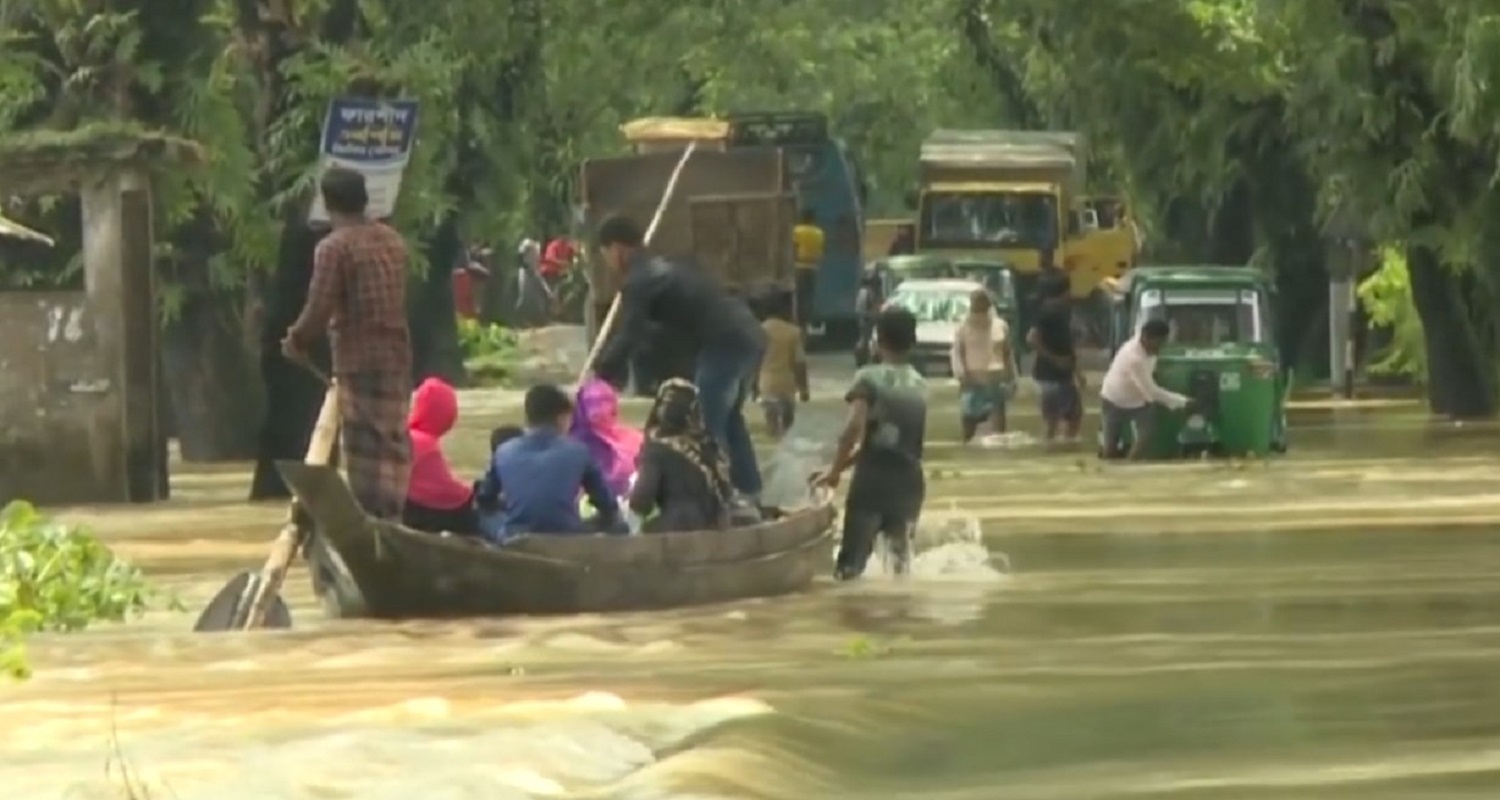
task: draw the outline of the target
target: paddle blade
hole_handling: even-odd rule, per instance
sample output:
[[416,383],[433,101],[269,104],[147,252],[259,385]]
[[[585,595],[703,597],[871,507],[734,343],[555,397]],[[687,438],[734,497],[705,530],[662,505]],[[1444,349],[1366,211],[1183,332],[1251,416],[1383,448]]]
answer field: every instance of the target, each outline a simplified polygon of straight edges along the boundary
[[[244,627],[250,604],[260,580],[259,573],[242,572],[229,581],[212,599],[197,620],[193,632],[219,632],[240,630]],[[278,596],[273,598],[266,614],[263,627],[271,629],[288,629],[292,627],[290,610],[283,600]]]

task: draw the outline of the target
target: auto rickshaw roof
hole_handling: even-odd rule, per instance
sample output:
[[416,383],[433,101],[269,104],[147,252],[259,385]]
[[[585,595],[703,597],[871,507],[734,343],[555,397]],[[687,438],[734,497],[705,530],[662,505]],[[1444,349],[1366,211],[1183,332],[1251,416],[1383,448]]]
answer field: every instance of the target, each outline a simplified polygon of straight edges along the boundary
[[1121,295],[1128,295],[1138,284],[1193,286],[1266,286],[1271,280],[1260,270],[1248,267],[1201,265],[1164,265],[1133,268],[1118,280],[1105,280],[1106,289]]

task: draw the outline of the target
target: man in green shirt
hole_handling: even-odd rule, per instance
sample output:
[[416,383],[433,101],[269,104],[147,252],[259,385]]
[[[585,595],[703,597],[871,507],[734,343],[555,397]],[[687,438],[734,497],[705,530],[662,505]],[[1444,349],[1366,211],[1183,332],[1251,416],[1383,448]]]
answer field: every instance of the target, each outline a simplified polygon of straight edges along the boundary
[[843,519],[843,534],[836,560],[835,576],[842,581],[857,578],[863,573],[879,536],[884,535],[894,558],[897,575],[909,571],[912,539],[925,497],[925,479],[922,464],[927,409],[925,380],[907,359],[916,342],[916,320],[910,311],[892,307],[881,312],[874,323],[880,363],[859,368],[845,397],[850,411],[832,465],[816,480],[827,487],[837,487],[845,470],[854,467]]

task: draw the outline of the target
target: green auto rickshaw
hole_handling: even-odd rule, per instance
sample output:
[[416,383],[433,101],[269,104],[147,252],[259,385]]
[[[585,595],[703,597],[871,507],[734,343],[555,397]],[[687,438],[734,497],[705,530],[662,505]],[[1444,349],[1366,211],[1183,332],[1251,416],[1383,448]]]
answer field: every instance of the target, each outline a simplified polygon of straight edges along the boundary
[[1155,410],[1160,416],[1142,455],[1156,459],[1208,455],[1230,457],[1259,456],[1285,451],[1288,446],[1285,407],[1292,376],[1283,370],[1275,343],[1275,290],[1270,278],[1252,268],[1203,266],[1137,267],[1112,284],[1111,352],[1131,339],[1147,319],[1165,319],[1172,331],[1157,360],[1156,379],[1161,386],[1188,396],[1190,405],[1179,411]]

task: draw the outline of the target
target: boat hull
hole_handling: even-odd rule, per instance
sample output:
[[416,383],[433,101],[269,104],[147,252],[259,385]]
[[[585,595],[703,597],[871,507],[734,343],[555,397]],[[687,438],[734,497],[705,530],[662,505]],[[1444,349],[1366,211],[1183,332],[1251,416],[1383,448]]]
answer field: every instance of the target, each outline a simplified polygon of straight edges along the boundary
[[316,531],[311,548],[316,587],[331,615],[398,619],[596,612],[660,609],[787,594],[804,590],[831,566],[835,512],[829,500],[769,522],[737,529],[625,536],[583,535],[526,536],[501,548],[464,537],[441,536],[370,518],[361,510],[337,469],[285,461],[277,467],[314,522]]

